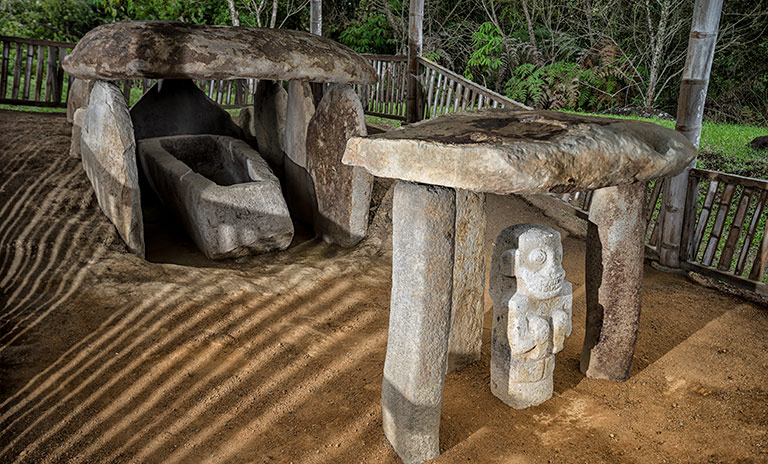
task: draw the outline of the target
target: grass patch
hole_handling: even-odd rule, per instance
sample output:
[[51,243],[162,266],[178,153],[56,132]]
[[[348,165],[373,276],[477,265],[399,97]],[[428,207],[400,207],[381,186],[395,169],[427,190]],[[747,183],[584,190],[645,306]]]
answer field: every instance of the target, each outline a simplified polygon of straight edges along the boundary
[[21,105],[18,105],[0,104],[0,109],[4,110],[19,111],[29,112],[50,113],[65,113],[67,108],[43,107]]
[[[768,135],[768,127],[747,126],[704,121],[702,127],[699,157],[697,161],[698,168],[711,170],[760,179],[768,179],[768,152],[755,150],[748,146],[749,142],[756,137],[763,135]],[[641,120],[654,123],[674,130],[675,121],[627,116],[621,116],[597,114],[588,114],[592,116],[596,116],[623,119]]]
[[392,119],[369,115],[365,115],[366,122],[371,124],[385,126],[389,126],[393,128],[399,128],[402,124],[401,120]]

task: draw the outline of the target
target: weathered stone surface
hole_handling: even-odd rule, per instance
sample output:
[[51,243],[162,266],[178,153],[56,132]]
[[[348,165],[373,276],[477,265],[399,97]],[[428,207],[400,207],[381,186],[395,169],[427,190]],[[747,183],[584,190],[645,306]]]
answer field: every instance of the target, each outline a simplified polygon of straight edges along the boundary
[[765,136],[759,136],[750,141],[749,146],[756,150],[768,151],[768,135]]
[[226,111],[208,97],[190,80],[167,79],[156,82],[129,111],[133,122],[136,140],[164,136],[198,134],[212,134],[239,137],[242,133]]
[[349,85],[334,85],[328,89],[309,123],[307,134],[307,169],[313,180],[317,202],[318,216],[314,229],[325,241],[345,247],[354,246],[366,236],[371,195],[374,177],[362,168],[349,166],[340,163],[348,140],[353,136],[366,136],[366,130],[363,109],[358,96]]
[[283,146],[286,154],[294,163],[303,168],[306,168],[306,163],[307,131],[309,123],[315,112],[315,107],[313,101],[313,96],[310,84],[306,82],[288,82],[288,94],[286,114],[285,135]]
[[565,338],[571,333],[572,285],[564,280],[565,273],[562,267],[562,248],[559,233],[551,228],[535,224],[521,224],[504,229],[497,238],[494,246],[491,269],[490,290],[494,303],[491,362],[491,392],[512,408],[521,409],[540,404],[550,398],[553,392],[553,373],[556,353],[562,350]]
[[456,225],[454,255],[451,325],[448,360],[448,373],[460,369],[480,359],[481,351],[484,308],[485,264],[484,246],[486,225],[485,204],[485,194],[461,190],[456,190]]
[[377,79],[376,72],[366,59],[347,47],[326,38],[304,32],[284,29],[261,29],[245,27],[208,26],[166,21],[133,21],[106,24],[93,29],[80,40],[74,50],[62,61],[62,66],[70,75],[85,79],[184,78],[217,79],[242,78],[373,84]]
[[151,186],[162,202],[180,217],[188,233],[204,254],[211,259],[228,258],[288,248],[293,237],[293,225],[281,191],[280,184],[265,161],[243,141],[228,137],[209,135],[195,135],[144,139],[138,142],[142,168]]
[[238,124],[243,130],[246,136],[256,141],[259,152],[275,171],[281,173],[283,168],[283,159],[285,155],[284,144],[288,94],[282,84],[267,80],[260,80],[257,85],[255,93],[253,106],[243,109],[240,114]]
[[285,186],[285,195],[292,217],[308,225],[313,226],[317,215],[317,204],[314,183],[306,168],[306,153],[308,125],[315,111],[310,83],[293,81],[288,83],[288,94],[286,114],[285,133],[283,145],[285,151],[284,164]]
[[575,115],[555,112],[506,109],[491,109],[479,111],[456,113],[410,125],[400,130],[350,140],[343,160],[345,164],[364,167],[373,175],[476,191],[502,194],[521,193],[585,191],[608,186],[626,184],[674,175],[682,171],[696,155],[696,149],[682,134],[651,123]]
[[123,95],[115,85],[104,81],[98,81],[94,85],[83,121],[81,139],[82,161],[86,172],[93,186],[100,207],[116,227],[119,234],[133,253],[143,257],[145,253],[142,215],[136,157],[136,147],[131,120]]
[[81,151],[82,127],[85,116],[86,110],[85,108],[79,108],[75,111],[72,123],[72,130],[70,150],[70,156],[74,158],[81,158]]
[[637,336],[641,304],[641,282],[643,269],[645,221],[644,211],[645,197],[645,183],[599,189],[594,192],[590,209],[587,234],[586,273],[586,289],[587,311],[585,338],[581,359],[581,370],[587,377],[617,381],[626,381],[630,376],[635,343]]
[[390,321],[382,391],[383,413],[383,426],[386,436],[404,463],[419,463],[439,456],[439,428],[442,397],[446,368],[450,320],[453,259],[453,236],[455,229],[455,196],[452,189],[401,182],[396,185],[393,203],[393,267]]
[[84,80],[75,78],[69,87],[67,99],[67,111],[66,113],[68,122],[73,123],[76,110],[87,107],[91,92],[95,81]]

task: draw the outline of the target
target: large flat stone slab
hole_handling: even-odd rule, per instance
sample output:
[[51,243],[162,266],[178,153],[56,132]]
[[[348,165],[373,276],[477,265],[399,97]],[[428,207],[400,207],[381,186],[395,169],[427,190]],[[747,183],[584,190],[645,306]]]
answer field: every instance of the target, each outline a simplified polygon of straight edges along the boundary
[[210,259],[221,259],[285,249],[289,246],[293,237],[293,225],[277,179],[260,155],[243,141],[228,137],[211,135],[193,135],[144,139],[138,145],[142,168],[151,186],[162,202],[180,218],[190,236],[202,252]]
[[367,232],[370,202],[374,177],[362,168],[344,165],[341,161],[347,141],[353,136],[366,136],[366,129],[363,109],[358,96],[350,85],[333,85],[327,91],[308,125],[306,146],[307,156],[307,169],[313,179],[318,210],[318,219],[315,225],[316,232],[326,241],[345,247],[353,246],[364,238]]
[[81,135],[82,160],[86,173],[92,184],[100,207],[116,227],[119,234],[133,253],[143,257],[145,252],[142,215],[136,157],[136,146],[131,119],[123,96],[116,85],[99,80],[94,85],[83,121]]
[[400,130],[349,140],[343,160],[346,164],[363,167],[376,176],[497,194],[583,191],[609,186],[635,183],[674,175],[682,171],[696,155],[696,149],[682,134],[652,123],[575,115],[556,112],[506,109],[485,110],[452,114],[407,126]]
[[213,101],[190,80],[165,79],[155,83],[130,110],[136,140],[165,136],[199,134],[212,134],[236,137],[240,137],[241,131],[226,111]]
[[131,21],[106,24],[95,28],[86,34],[61,64],[71,76],[87,79],[115,80],[141,78],[183,78],[216,79],[249,78],[322,82],[371,84],[377,81],[377,73],[367,60],[349,48],[329,39],[304,32],[284,29],[264,29],[244,27],[209,26],[167,21]]

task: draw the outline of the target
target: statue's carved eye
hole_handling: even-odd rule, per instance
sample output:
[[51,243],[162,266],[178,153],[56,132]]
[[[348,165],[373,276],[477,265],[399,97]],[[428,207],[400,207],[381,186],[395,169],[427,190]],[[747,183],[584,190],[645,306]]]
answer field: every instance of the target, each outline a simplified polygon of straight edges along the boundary
[[541,249],[536,249],[530,253],[528,257],[529,261],[533,264],[539,265],[543,265],[546,261],[547,255],[545,251]]

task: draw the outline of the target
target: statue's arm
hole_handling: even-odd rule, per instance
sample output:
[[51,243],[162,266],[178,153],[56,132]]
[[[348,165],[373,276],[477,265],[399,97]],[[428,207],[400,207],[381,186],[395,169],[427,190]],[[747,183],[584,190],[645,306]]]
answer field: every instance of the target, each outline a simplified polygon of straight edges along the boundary
[[546,342],[549,330],[549,323],[540,317],[536,316],[529,317],[528,307],[529,303],[527,298],[515,296],[509,301],[509,310],[507,334],[511,352],[518,355],[527,353],[533,350],[539,345]]
[[553,336],[553,354],[562,350],[565,338],[572,332],[572,286],[570,282],[565,281],[560,296],[561,302],[556,309],[552,310]]

